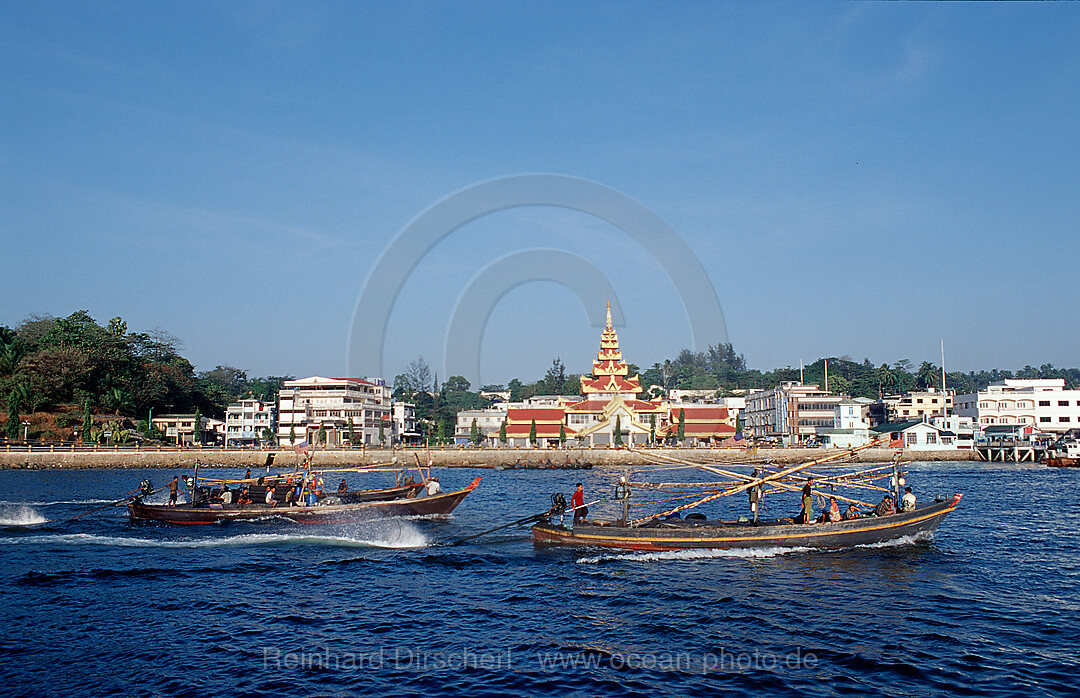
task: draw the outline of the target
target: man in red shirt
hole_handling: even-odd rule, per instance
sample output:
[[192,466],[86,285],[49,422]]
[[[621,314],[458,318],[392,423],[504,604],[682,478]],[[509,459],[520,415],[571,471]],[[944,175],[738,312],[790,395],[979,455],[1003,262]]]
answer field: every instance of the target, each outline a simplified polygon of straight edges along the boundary
[[583,521],[588,513],[588,509],[584,505],[583,483],[576,483],[576,489],[570,500],[570,504],[574,511],[573,523],[576,525],[579,521]]

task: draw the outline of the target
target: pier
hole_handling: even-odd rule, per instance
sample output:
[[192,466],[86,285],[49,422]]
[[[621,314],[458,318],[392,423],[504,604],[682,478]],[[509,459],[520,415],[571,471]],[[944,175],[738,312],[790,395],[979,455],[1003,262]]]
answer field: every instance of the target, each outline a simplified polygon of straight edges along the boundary
[[975,450],[978,460],[986,462],[1040,462],[1048,447],[1044,444],[1009,441],[1003,441],[976,446]]

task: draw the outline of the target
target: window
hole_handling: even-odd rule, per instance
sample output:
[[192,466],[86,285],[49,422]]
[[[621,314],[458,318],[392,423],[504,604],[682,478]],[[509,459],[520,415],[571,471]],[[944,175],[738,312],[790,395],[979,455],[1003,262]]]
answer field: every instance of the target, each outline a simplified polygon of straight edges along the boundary
[[1065,400],[1059,400],[1058,402],[1058,406],[1062,406],[1066,407],[1069,406],[1069,401]]
[[926,435],[926,443],[929,445],[937,443],[937,434],[929,432]]
[[1061,416],[1063,417],[1059,417],[1059,422],[1061,422],[1065,423],[1070,422],[1070,417],[1066,416]]
[[1050,406],[1050,401],[1048,400],[1040,400],[1039,402],[1039,406],[1048,407]]
[[1043,416],[1045,417],[1040,417],[1039,421],[1042,423],[1048,423],[1052,421],[1050,417],[1047,417]]
[[917,433],[911,432],[906,435],[906,441],[908,446],[916,445],[917,441]]

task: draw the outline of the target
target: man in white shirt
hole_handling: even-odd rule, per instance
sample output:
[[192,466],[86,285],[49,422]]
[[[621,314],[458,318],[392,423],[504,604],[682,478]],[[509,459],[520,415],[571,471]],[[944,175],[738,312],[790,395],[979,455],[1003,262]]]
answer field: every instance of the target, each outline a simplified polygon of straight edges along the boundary
[[912,492],[910,487],[905,487],[905,494],[901,497],[900,507],[900,511],[906,512],[909,511],[913,511],[916,507],[916,497]]
[[425,491],[427,496],[433,496],[441,493],[442,489],[437,477],[431,477],[425,485]]

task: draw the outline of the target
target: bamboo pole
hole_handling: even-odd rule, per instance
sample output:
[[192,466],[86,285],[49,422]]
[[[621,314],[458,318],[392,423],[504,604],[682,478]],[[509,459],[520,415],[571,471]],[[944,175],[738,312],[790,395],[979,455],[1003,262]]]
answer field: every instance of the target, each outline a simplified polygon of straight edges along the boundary
[[868,444],[826,457],[787,468],[776,473],[759,478],[740,484],[718,493],[710,495],[692,503],[686,504],[656,515],[631,521],[628,525],[633,526],[644,522],[656,517],[662,517],[704,504],[726,496],[737,494],[750,488],[767,482],[775,484],[780,478],[820,464],[835,461],[841,458],[851,457],[858,452],[878,445],[879,441],[875,440]]

